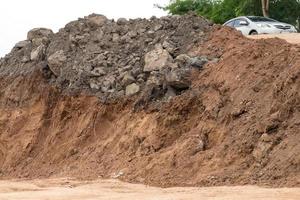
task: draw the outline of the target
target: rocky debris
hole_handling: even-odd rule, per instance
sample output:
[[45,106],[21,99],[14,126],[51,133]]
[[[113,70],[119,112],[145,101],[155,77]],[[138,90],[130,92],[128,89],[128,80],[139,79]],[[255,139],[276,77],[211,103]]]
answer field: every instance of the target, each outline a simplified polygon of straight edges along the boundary
[[[192,14],[183,16],[170,16],[159,18],[153,17],[149,19],[129,19],[121,18],[116,21],[108,19],[104,15],[93,14],[69,23],[55,34],[50,29],[42,28],[31,29],[28,33],[27,40],[17,43],[14,49],[6,59],[5,65],[15,69],[21,73],[29,69],[22,67],[25,62],[27,67],[33,67],[40,63],[46,63],[48,71],[56,76],[47,76],[50,82],[67,90],[84,90],[90,93],[101,95],[105,98],[110,99],[121,98],[121,94],[129,96],[139,93],[150,85],[163,93],[167,92],[166,87],[171,87],[175,90],[187,89],[190,85],[189,74],[193,67],[201,68],[205,63],[205,59],[189,56],[189,52],[194,44],[200,44],[207,39],[205,33],[212,29],[211,23],[205,19]],[[174,95],[166,94],[168,98]],[[22,59],[13,59],[17,57]]]

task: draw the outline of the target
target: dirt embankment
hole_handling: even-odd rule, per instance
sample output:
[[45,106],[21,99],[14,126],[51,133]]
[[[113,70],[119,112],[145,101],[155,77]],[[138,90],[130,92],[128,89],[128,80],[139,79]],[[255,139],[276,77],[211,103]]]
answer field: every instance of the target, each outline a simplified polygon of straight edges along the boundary
[[[0,120],[0,168],[2,178],[20,177],[33,178],[41,177],[70,176],[85,178],[118,178],[128,181],[163,186],[194,186],[248,184],[263,184],[275,186],[300,186],[300,139],[299,135],[300,117],[300,67],[300,47],[289,44],[280,39],[254,40],[246,39],[238,33],[227,28],[216,28],[212,31],[208,30],[205,34],[205,39],[197,42],[180,54],[175,56],[165,48],[155,51],[154,55],[168,62],[156,63],[152,67],[162,66],[162,68],[142,72],[146,77],[144,82],[134,82],[141,89],[122,98],[114,98],[114,101],[102,103],[99,99],[99,93],[114,94],[118,89],[114,86],[110,86],[111,92],[97,88],[66,91],[71,82],[65,85],[58,81],[65,75],[62,71],[57,76],[51,68],[51,59],[43,59],[39,62],[25,63],[33,70],[27,73],[18,71],[10,76],[2,76],[0,88],[1,93]],[[1,67],[2,73],[6,75],[9,70],[8,59],[18,62],[19,57],[8,57]],[[204,66],[199,64],[204,55],[208,63]],[[139,65],[143,70],[147,66],[146,62]],[[149,60],[149,66],[158,60]],[[171,73],[170,77],[163,77],[167,73]],[[155,76],[160,81],[152,81]],[[170,68],[167,72],[161,69]],[[122,89],[127,90],[125,84]],[[147,56],[143,55],[144,62]]]

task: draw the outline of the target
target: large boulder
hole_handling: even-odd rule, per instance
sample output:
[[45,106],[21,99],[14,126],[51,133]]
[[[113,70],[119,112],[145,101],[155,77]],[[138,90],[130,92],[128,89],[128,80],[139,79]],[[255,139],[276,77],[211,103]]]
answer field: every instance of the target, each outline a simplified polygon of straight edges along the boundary
[[36,38],[41,38],[45,37],[48,38],[54,34],[52,30],[51,29],[43,28],[35,28],[31,30],[30,30],[27,35],[27,39],[30,40],[32,40]]
[[167,50],[163,49],[161,45],[157,45],[155,49],[149,52],[145,55],[145,61],[144,72],[149,72],[157,70],[161,70],[164,68],[169,67],[173,67],[176,65],[173,63],[173,59],[172,57]]
[[50,70],[57,76],[61,75],[60,74],[61,69],[67,60],[67,57],[65,55],[63,50],[60,50],[56,52],[48,57],[48,59],[47,59]]

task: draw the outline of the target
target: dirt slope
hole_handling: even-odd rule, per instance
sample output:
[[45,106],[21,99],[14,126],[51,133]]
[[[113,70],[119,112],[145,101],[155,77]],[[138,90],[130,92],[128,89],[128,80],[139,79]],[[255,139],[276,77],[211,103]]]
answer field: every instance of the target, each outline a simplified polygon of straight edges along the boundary
[[[274,186],[300,186],[300,139],[299,135],[300,117],[300,79],[300,47],[278,39],[256,40],[247,39],[231,29],[216,27],[210,34],[210,38],[205,42],[196,43],[186,52],[191,58],[205,55],[209,62],[202,68],[189,68],[189,86],[183,90],[176,87],[179,83],[184,85],[187,78],[176,80],[175,89],[176,95],[169,96],[167,100],[159,96],[169,94],[164,89],[152,90],[149,98],[144,91],[131,96],[103,104],[95,94],[84,89],[71,93],[65,91],[66,85],[53,84],[53,77],[46,76],[40,63],[31,63],[30,71],[13,73],[8,77],[9,67],[2,63],[2,75],[0,89],[0,167],[2,178],[22,177],[31,178],[66,176],[86,178],[118,178],[128,181],[163,186],[204,186],[211,185],[264,184]],[[17,56],[8,59],[18,60]],[[161,92],[158,96],[155,91]]]

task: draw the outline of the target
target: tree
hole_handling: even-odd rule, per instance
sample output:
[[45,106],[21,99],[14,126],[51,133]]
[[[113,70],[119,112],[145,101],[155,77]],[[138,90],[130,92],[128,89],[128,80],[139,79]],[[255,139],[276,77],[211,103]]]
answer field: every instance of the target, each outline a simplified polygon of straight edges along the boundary
[[268,17],[269,17],[269,10],[270,0],[261,0],[262,6],[262,8],[263,16]]

